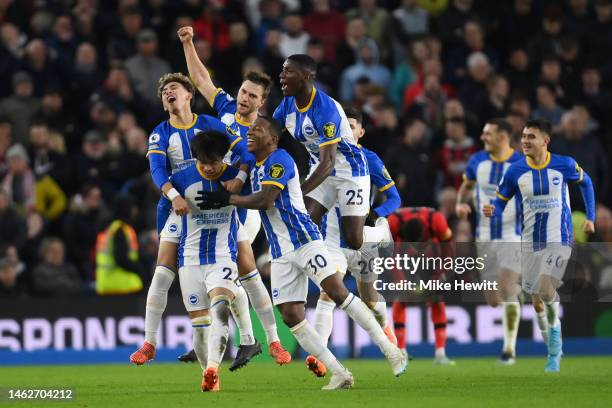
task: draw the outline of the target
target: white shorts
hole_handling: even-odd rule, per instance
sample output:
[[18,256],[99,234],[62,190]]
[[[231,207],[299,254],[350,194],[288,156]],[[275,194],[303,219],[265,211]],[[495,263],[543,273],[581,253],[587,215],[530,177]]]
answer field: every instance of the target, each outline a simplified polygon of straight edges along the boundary
[[332,267],[333,267],[337,270],[335,271],[345,274],[348,268],[348,265],[346,257],[342,251],[342,249],[334,245],[330,245],[325,243],[328,251],[329,257],[329,261]]
[[244,224],[240,224],[238,231],[237,242],[247,241],[248,240],[251,245],[254,242],[261,227],[261,218],[258,210],[247,210],[247,213]]
[[235,263],[228,258],[218,260],[215,264],[194,266],[184,266],[179,269],[179,279],[183,300],[185,307],[188,312],[197,310],[208,309],[210,305],[208,296],[208,292],[216,288],[225,288],[235,294],[238,289],[235,282],[238,276],[237,267]]
[[318,286],[326,278],[336,273],[336,268],[332,263],[329,253],[322,240],[315,240],[289,253],[271,261],[271,283],[273,303],[276,305],[291,302],[305,302],[307,297],[308,289],[308,278],[312,279]]
[[365,216],[369,213],[370,205],[370,175],[366,176],[358,176],[350,178],[343,178],[335,176],[329,176],[316,188],[305,195],[317,201],[328,210],[333,208],[337,203],[341,216]]
[[499,281],[501,269],[506,269],[517,273],[521,273],[521,242],[516,242],[488,241],[490,242],[477,242],[477,248],[478,256],[485,259],[484,263],[485,267],[480,273],[482,280],[492,280]]
[[571,256],[572,248],[558,244],[550,245],[550,246],[537,252],[523,251],[521,259],[522,275],[522,286],[525,291],[530,294],[537,294],[539,290],[539,279],[541,275],[548,275],[557,279],[560,283],[567,267],[567,262]]
[[167,242],[179,244],[182,232],[182,217],[178,215],[172,210],[160,234],[160,242]]

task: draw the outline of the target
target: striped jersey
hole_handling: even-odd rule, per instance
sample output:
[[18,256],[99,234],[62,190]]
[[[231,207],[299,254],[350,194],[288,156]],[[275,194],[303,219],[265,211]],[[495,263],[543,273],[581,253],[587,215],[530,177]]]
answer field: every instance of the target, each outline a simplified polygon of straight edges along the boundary
[[217,116],[221,121],[238,135],[245,138],[248,130],[251,124],[240,120],[237,115],[237,100],[220,88],[219,87],[210,102],[211,107],[217,112]]
[[369,174],[365,157],[353,139],[352,132],[346,116],[339,103],[319,89],[313,87],[310,100],[305,108],[299,110],[296,104],[295,97],[284,97],[280,104],[276,109],[273,116],[291,135],[294,139],[304,144],[309,154],[309,160],[311,171],[319,162],[320,148],[334,143],[338,144],[334,169],[331,176],[347,177],[364,176]]
[[307,213],[304,203],[297,166],[289,154],[283,149],[277,149],[261,162],[257,162],[251,172],[251,186],[254,193],[261,191],[263,185],[274,185],[282,190],[276,199],[272,208],[260,211],[262,222],[270,248],[271,257],[275,259],[293,251],[314,240],[320,240],[321,236],[318,228]]
[[573,244],[571,211],[567,181],[580,183],[587,182],[591,193],[583,192],[588,219],[594,219],[595,207],[594,196],[590,179],[579,166],[573,158],[549,153],[543,165],[538,166],[532,163],[530,158],[524,157],[512,164],[505,174],[499,186],[495,203],[495,212],[502,210],[504,206],[512,197],[516,197],[522,211],[522,234],[523,250],[532,251],[537,251],[545,248],[547,243],[558,243],[569,246]]
[[190,213],[182,217],[182,233],[179,244],[178,253],[178,259],[179,267],[186,266],[205,265],[214,264],[221,258],[229,257],[232,261],[236,262],[238,221],[236,209],[234,206],[228,206],[218,209],[200,209],[198,198],[205,192],[216,191],[223,188],[221,182],[233,179],[238,174],[238,169],[226,165],[221,175],[215,179],[208,179],[203,173],[198,165],[193,165],[171,176],[171,182],[188,203],[190,209]]
[[470,157],[464,175],[465,179],[476,183],[474,202],[477,220],[476,227],[476,241],[491,241],[498,240],[512,242],[521,242],[521,221],[520,206],[517,206],[514,198],[509,200],[503,213],[495,214],[492,218],[487,218],[481,215],[483,206],[492,203],[495,199],[498,185],[505,173],[514,162],[520,160],[523,156],[513,150],[509,156],[498,160],[482,149]]

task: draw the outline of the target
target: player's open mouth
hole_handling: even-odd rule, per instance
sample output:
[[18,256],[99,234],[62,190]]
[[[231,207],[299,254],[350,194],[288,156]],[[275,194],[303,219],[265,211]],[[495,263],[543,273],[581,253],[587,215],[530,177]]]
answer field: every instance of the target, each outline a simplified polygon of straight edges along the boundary
[[247,146],[253,143],[254,143],[254,139],[249,137],[247,137]]
[[172,95],[171,95],[167,97],[167,102],[170,103],[174,103],[176,101],[176,97]]

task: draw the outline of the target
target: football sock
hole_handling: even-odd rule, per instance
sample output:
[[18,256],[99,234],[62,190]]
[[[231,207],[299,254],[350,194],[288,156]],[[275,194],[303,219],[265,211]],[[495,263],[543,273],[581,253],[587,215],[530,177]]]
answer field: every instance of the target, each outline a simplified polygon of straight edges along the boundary
[[545,309],[547,317],[547,320],[549,327],[558,327],[561,323],[559,317],[559,299],[557,294],[557,299],[550,302],[545,302]]
[[314,330],[317,332],[323,341],[323,344],[326,346],[332,331],[333,323],[333,312],[336,305],[333,301],[328,301],[319,299],[315,311],[313,321]]
[[345,369],[338,361],[332,353],[327,349],[318,333],[314,329],[305,318],[303,321],[292,327],[290,329],[292,333],[300,345],[308,354],[312,355],[322,362],[332,373],[342,373]]
[[398,342],[398,346],[401,350],[406,348],[406,306],[403,302],[395,301],[392,303],[392,317],[394,324],[394,332],[396,336]]
[[248,274],[238,279],[246,291],[252,305],[255,310],[264,329],[268,343],[269,344],[276,341],[279,341],[275,317],[272,303],[268,292],[257,269],[255,269]]
[[176,274],[168,267],[161,265],[157,265],[148,291],[145,312],[145,340],[152,345],[156,345],[156,339],[162,316],[167,304],[167,295]]
[[364,244],[367,243],[379,243],[388,236],[389,232],[389,228],[385,225],[375,227],[367,226],[363,226],[363,240]]
[[444,349],[446,344],[447,335],[446,334],[446,328],[447,322],[445,306],[445,302],[430,302],[431,312],[431,318],[434,326],[435,348],[438,349]]
[[395,347],[386,336],[371,312],[362,301],[351,293],[347,297],[340,306],[353,320],[367,332],[372,339],[379,347],[383,354],[387,355],[395,350]]
[[547,318],[546,307],[543,311],[539,312],[536,311],[536,318],[537,324],[541,333],[545,344],[549,343],[548,342],[548,322]]
[[508,301],[503,304],[504,309],[502,317],[502,323],[504,332],[503,343],[503,351],[515,355],[515,351],[517,335],[520,318],[520,303],[517,301]]
[[237,291],[236,291],[234,300],[231,302],[230,309],[240,333],[240,345],[253,345],[255,342],[250,314],[248,298],[246,292],[242,286],[239,286]]
[[211,301],[211,305],[210,309],[211,313],[212,321],[210,328],[208,343],[208,353],[207,368],[211,367],[216,368],[220,365],[227,345],[229,330],[228,320],[230,313],[230,300],[228,296],[224,295],[216,295]]
[[388,321],[387,320],[387,313],[386,302],[380,301],[375,304],[374,308],[371,309],[372,312],[376,320],[383,330],[387,325]]
[[203,370],[206,369],[208,350],[208,337],[211,324],[211,320],[210,316],[202,316],[191,319],[193,332],[193,348],[200,364]]

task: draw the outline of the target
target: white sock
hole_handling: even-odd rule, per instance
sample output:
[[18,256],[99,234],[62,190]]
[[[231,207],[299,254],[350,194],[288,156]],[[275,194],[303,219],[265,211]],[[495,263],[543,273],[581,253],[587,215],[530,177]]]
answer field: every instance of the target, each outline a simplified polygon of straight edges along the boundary
[[438,358],[443,358],[446,356],[445,352],[445,348],[441,347],[435,349],[435,357]]
[[511,301],[503,303],[504,311],[502,317],[502,321],[504,333],[503,351],[511,353],[514,357],[515,353],[516,343],[518,328],[520,317],[520,303],[517,301]]
[[381,225],[376,227],[364,226],[363,229],[363,240],[364,244],[367,243],[378,243],[384,240],[388,236],[389,230],[386,225]]
[[240,334],[240,345],[253,345],[255,341],[250,314],[248,298],[246,292],[242,286],[239,286],[234,299],[230,306],[231,313],[238,327]]
[[548,323],[549,327],[558,327],[561,323],[559,317],[559,302],[560,301],[556,300],[551,302],[545,302],[545,309]]
[[208,354],[207,367],[217,368],[221,363],[227,344],[229,332],[229,328],[228,321],[230,313],[230,304],[231,302],[228,296],[224,295],[219,295],[211,299],[211,305],[210,309],[211,313],[212,321],[210,329],[208,345]]
[[333,312],[336,306],[334,302],[325,300],[319,299],[314,313],[313,325],[315,330],[319,335],[323,341],[323,343],[326,347],[332,331],[333,323]]
[[191,319],[193,332],[193,348],[200,364],[203,370],[206,368],[208,351],[208,338],[211,324],[211,320],[210,316],[202,316]]
[[345,369],[338,361],[332,353],[326,347],[323,343],[322,339],[305,318],[303,321],[292,327],[290,329],[292,333],[300,345],[305,351],[319,360],[333,373],[341,373],[345,371]]
[[152,345],[156,346],[156,339],[162,316],[167,304],[167,295],[176,274],[168,267],[161,265],[157,265],[148,291],[145,312],[145,340]]
[[270,297],[257,269],[255,269],[245,276],[238,279],[246,291],[249,299],[257,314],[266,334],[268,344],[279,340],[277,330],[276,322],[272,303]]
[[390,342],[374,317],[372,313],[362,301],[357,297],[350,293],[340,307],[342,309],[360,326],[369,334],[372,339],[379,347],[385,356],[392,352],[397,348]]
[[376,320],[380,326],[380,327],[384,329],[387,325],[388,324],[387,315],[387,311],[386,302],[380,302],[376,303],[375,307],[371,310]]
[[546,309],[541,312],[536,312],[536,320],[541,333],[545,344],[548,344],[548,322],[546,314]]

